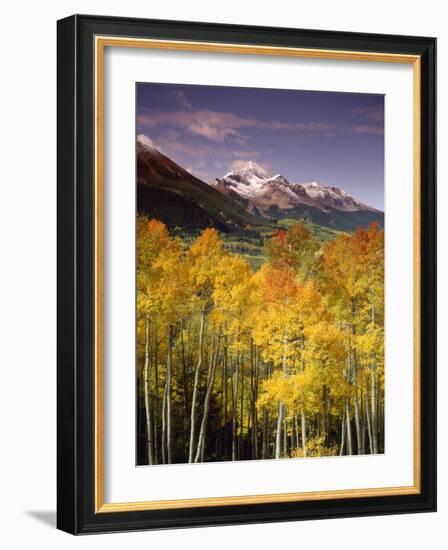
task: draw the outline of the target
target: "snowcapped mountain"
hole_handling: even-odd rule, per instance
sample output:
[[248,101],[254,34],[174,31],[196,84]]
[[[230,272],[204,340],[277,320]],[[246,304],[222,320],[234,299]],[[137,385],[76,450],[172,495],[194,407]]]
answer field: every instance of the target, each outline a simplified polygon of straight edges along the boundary
[[335,210],[346,212],[355,212],[364,211],[377,212],[377,210],[356,200],[343,190],[336,187],[325,186],[316,182],[306,183],[292,183],[280,174],[272,176],[263,168],[251,160],[241,169],[231,171],[222,178],[217,178],[209,184],[232,198],[242,201],[248,210],[261,212],[265,214],[273,208],[284,210],[292,209],[302,205],[315,208],[324,212]]
[[228,173],[224,178],[229,181],[232,181],[236,183],[241,183],[241,185],[253,186],[257,187],[272,176],[263,168],[254,162],[250,160],[244,167],[238,170],[234,170]]
[[347,192],[342,189],[336,187],[323,185],[316,182],[302,184],[307,194],[322,205],[326,209],[335,209],[348,212],[351,212],[363,210],[368,211],[377,211],[376,209],[360,202],[351,197]]
[[162,221],[170,227],[190,231],[212,226],[225,233],[248,231],[256,233],[259,228],[274,227],[281,218],[304,219],[318,226],[350,232],[361,226],[365,227],[376,221],[383,227],[385,217],[382,213],[355,200],[342,190],[334,187],[327,187],[317,183],[302,184],[289,182],[285,177],[279,174],[273,176],[254,162],[250,162],[241,169],[231,171],[225,176],[207,184],[183,168],[156,148],[151,140],[145,136],[138,136],[136,145],[137,167],[137,208],[138,212]]
[[253,210],[264,211],[271,206],[276,206],[282,209],[292,208],[299,203],[320,208],[318,203],[308,196],[304,188],[299,184],[292,184],[283,176],[279,174],[273,176],[255,162],[251,161],[241,169],[231,171],[222,178],[217,178],[209,184],[235,199],[244,199],[244,202],[249,210]]

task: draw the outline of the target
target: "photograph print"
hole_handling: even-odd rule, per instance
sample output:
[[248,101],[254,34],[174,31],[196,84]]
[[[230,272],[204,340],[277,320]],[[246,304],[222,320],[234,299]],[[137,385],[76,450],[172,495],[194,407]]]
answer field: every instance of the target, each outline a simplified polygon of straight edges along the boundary
[[384,96],[373,94],[147,83],[136,84],[136,464],[141,465],[326,457],[382,454],[384,448]]

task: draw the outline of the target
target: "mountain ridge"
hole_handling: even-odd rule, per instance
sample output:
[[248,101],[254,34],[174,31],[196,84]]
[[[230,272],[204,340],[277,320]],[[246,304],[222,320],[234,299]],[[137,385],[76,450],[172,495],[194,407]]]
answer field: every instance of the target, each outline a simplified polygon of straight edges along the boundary
[[187,171],[157,149],[137,139],[136,149],[137,159],[137,211],[161,220],[171,228],[179,227],[188,230],[203,229],[207,227],[214,227],[224,232],[232,232],[251,229],[266,222],[251,214],[238,202],[224,195]]
[[335,210],[350,212],[366,211],[379,213],[380,211],[355,199],[344,190],[334,186],[329,186],[315,182],[300,183],[288,181],[286,177],[281,174],[272,175],[266,170],[253,161],[249,162],[241,168],[231,171],[221,178],[217,178],[208,183],[225,194],[238,195],[246,200],[251,209],[255,208],[267,216],[272,206],[276,206],[281,210],[294,208],[300,205],[304,205],[316,208],[321,211],[328,212]]
[[[151,142],[137,139],[136,149],[137,191],[137,212],[164,222],[171,229],[193,233],[208,227],[213,227],[225,233],[262,235],[272,230],[290,219],[308,221],[316,225],[337,231],[353,232],[359,226],[367,226],[376,221],[382,228],[384,222],[383,213],[364,205],[337,188],[324,187],[324,197],[310,196],[321,192],[321,184],[311,185],[312,193],[302,184],[292,184],[281,174],[271,176],[266,170],[254,163],[249,163],[241,169],[233,171],[211,183],[204,182],[186,170],[153,146]],[[338,200],[343,200],[343,204],[338,204]]]

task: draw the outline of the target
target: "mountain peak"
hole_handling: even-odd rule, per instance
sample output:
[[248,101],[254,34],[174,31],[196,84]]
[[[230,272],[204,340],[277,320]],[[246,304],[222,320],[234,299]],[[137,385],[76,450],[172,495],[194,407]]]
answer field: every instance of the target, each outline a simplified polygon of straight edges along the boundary
[[227,178],[233,179],[239,181],[246,180],[246,184],[260,183],[270,178],[272,176],[265,169],[253,161],[248,161],[242,168],[233,170],[224,176],[225,180]]

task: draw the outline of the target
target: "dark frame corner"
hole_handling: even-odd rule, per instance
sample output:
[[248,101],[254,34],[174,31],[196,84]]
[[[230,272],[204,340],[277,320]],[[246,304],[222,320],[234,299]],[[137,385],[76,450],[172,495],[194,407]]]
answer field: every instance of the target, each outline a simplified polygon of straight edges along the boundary
[[[57,86],[58,180],[57,219],[58,241],[58,273],[57,404],[58,426],[57,489],[58,493],[57,528],[73,534],[150,529],[363,516],[436,511],[436,125],[436,38],[229,25],[75,15],[59,21],[57,26],[58,70]],[[94,144],[94,63],[93,42],[96,35],[202,41],[420,55],[421,59],[421,314],[421,449],[421,494],[300,502],[238,505],[172,510],[94,513],[94,298]]]

